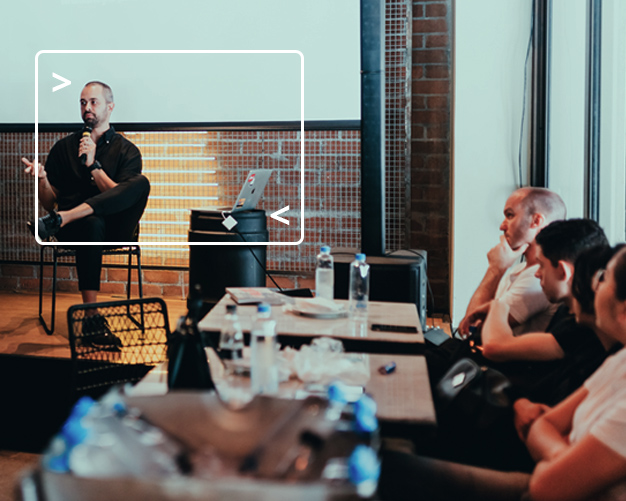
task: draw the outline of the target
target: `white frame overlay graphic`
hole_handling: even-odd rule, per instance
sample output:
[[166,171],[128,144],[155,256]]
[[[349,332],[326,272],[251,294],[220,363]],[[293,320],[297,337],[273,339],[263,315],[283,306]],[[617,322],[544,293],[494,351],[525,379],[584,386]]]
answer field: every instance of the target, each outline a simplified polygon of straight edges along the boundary
[[[219,54],[297,54],[300,58],[300,132],[301,136],[300,141],[301,150],[300,155],[300,171],[301,185],[300,208],[300,240],[293,242],[199,242],[179,241],[157,242],[105,242],[109,245],[120,246],[142,245],[147,246],[196,245],[221,245],[238,246],[256,244],[271,245],[300,245],[304,240],[305,225],[304,210],[304,168],[305,164],[304,145],[304,56],[299,50],[40,50],[35,57],[35,162],[39,164],[39,150],[38,146],[39,120],[38,94],[39,90],[39,55],[44,54]],[[36,221],[39,211],[38,184],[36,176],[34,180],[35,189],[34,212]],[[85,245],[101,245],[102,242],[65,242],[61,244],[74,246]],[[35,235],[36,240],[40,245],[51,246],[58,245],[60,242],[44,242],[39,238],[37,225]]]

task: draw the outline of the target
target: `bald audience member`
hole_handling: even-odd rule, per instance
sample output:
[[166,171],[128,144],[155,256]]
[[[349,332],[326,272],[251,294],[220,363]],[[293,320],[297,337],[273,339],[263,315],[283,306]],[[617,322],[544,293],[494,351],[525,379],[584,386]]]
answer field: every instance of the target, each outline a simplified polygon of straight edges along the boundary
[[[498,299],[505,302],[509,307],[509,323],[515,335],[545,330],[556,308],[546,298],[536,274],[538,267],[536,252],[535,236],[546,226],[552,222],[566,218],[566,207],[560,196],[554,192],[545,188],[524,187],[513,192],[507,200],[504,209],[504,219],[499,229],[504,233],[500,238],[500,242],[489,251],[487,255],[489,265],[484,276],[469,303],[465,316],[459,324],[458,331],[463,336],[469,335],[471,325],[480,326],[488,311],[492,301]],[[515,265],[518,259],[523,256],[523,261]]]

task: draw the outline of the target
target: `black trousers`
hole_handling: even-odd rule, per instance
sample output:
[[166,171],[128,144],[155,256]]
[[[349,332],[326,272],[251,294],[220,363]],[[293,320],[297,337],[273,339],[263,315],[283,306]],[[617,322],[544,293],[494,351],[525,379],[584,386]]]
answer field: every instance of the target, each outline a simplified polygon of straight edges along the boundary
[[[150,190],[150,183],[144,175],[138,175],[128,180],[120,183],[115,187],[84,201],[93,208],[94,214],[68,224],[59,230],[57,237],[59,241],[91,242],[103,242],[130,241],[134,240],[136,228],[145,208]],[[97,245],[74,246],[76,253],[76,266],[79,284],[79,290],[100,290],[100,280],[102,265],[102,252],[105,246]]]
[[529,499],[527,493],[530,478],[530,474],[521,472],[504,472],[392,451],[385,451],[382,456],[382,468],[378,491],[380,499],[387,501],[407,500],[438,501],[525,501]]

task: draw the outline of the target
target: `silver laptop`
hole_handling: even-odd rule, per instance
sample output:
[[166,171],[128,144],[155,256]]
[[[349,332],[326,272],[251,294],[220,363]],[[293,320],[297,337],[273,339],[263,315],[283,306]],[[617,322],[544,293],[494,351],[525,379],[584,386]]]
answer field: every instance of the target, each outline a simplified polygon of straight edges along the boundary
[[273,171],[270,169],[265,169],[261,170],[254,170],[250,171],[230,212],[233,213],[242,211],[255,209],[257,204],[261,197],[271,175]]

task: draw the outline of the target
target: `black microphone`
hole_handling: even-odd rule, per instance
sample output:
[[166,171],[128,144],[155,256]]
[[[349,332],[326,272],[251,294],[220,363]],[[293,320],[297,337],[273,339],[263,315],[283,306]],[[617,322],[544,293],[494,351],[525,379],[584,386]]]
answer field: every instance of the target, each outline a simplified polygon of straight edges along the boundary
[[[82,137],[89,137],[91,136],[92,128],[88,126],[85,126],[82,133]],[[80,162],[82,166],[86,165],[87,158],[87,154],[83,153],[80,157]]]

